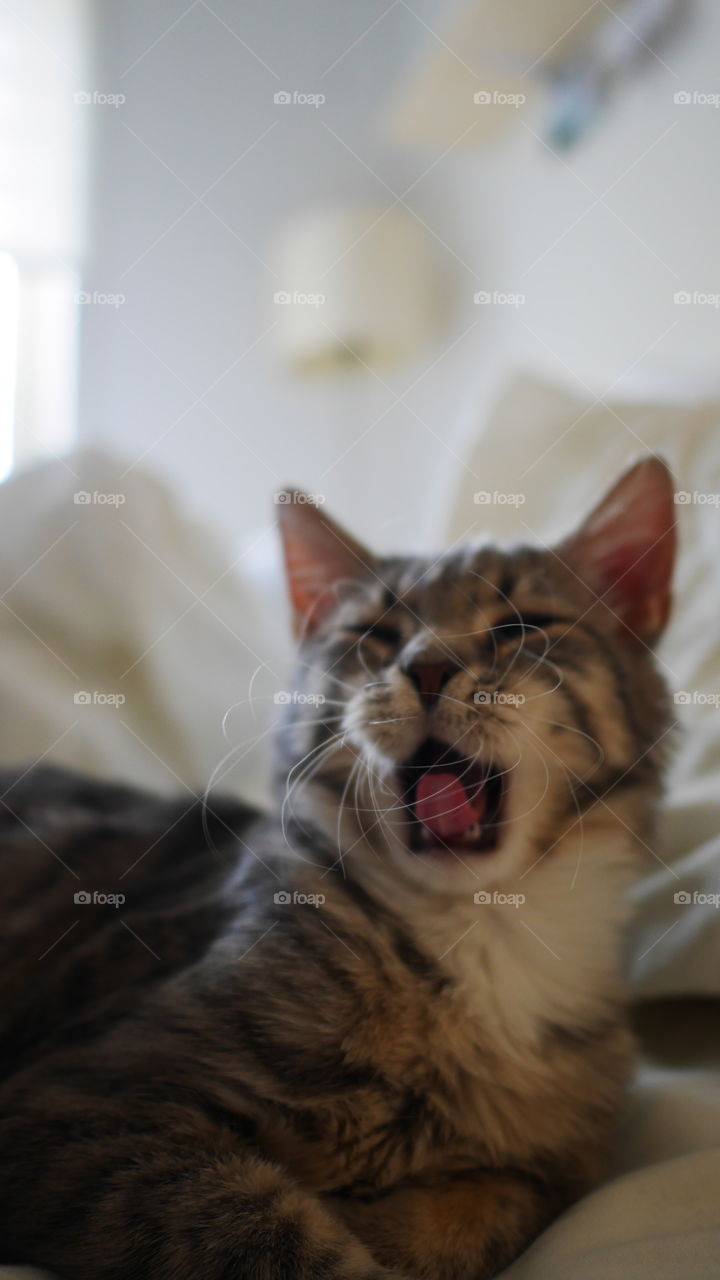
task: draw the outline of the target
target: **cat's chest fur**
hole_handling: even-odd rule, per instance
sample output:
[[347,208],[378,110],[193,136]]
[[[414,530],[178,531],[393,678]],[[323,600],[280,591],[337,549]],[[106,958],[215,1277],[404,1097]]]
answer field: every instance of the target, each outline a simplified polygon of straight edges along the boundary
[[460,1031],[471,1041],[478,1035],[498,1053],[517,1053],[519,1046],[533,1047],[548,1024],[559,1025],[573,1033],[594,1022],[617,992],[618,936],[628,913],[622,889],[626,871],[621,861],[600,845],[586,850],[584,862],[576,876],[574,858],[561,855],[533,881],[532,876],[505,886],[502,891],[477,894],[478,902],[416,924],[426,946],[449,975]]
[[[583,843],[562,845],[532,874],[504,884],[501,890],[470,892],[465,900],[431,911],[408,904],[403,917],[419,947],[448,981],[437,999],[425,1005],[422,991],[417,994],[430,1020],[426,1030],[439,1064],[458,1052],[469,1071],[490,1055],[498,1058],[534,1055],[549,1026],[563,1028],[569,1035],[578,1034],[605,1018],[619,995],[618,942],[628,914],[627,890],[633,876],[630,845],[599,829]],[[400,1009],[390,1015],[401,1019]],[[392,1037],[387,1050],[392,1055]]]
[[538,1151],[573,1145],[590,1097],[610,1107],[624,1077],[628,1045],[618,1012],[619,987],[614,958],[624,908],[618,905],[618,878],[623,874],[620,862],[601,847],[589,850],[581,875],[574,876],[574,862],[559,857],[532,888],[525,884],[522,911],[508,895],[523,891],[514,885],[499,901],[473,901],[460,909],[415,917],[407,910],[403,919],[419,946],[445,980],[433,993],[421,982],[408,981],[399,965],[371,976],[364,1005],[358,1005],[345,1028],[342,1047],[350,1060],[368,1065],[378,1082],[325,1109],[318,1141],[285,1137],[293,1146],[278,1152],[307,1178],[338,1179],[342,1185],[389,1185],[406,1177],[497,1162],[531,1165]]

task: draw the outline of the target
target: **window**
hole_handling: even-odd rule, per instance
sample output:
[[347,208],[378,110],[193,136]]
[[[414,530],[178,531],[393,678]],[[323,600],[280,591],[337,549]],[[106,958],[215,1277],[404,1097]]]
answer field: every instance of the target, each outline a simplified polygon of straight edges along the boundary
[[14,0],[0,9],[0,476],[4,478],[15,464],[43,454],[58,452],[71,444],[75,433],[76,300],[83,244],[83,192],[88,113],[83,104],[87,96],[89,0]]
[[19,293],[17,263],[8,253],[0,253],[0,480],[5,479],[12,467],[16,394],[17,348],[19,309]]

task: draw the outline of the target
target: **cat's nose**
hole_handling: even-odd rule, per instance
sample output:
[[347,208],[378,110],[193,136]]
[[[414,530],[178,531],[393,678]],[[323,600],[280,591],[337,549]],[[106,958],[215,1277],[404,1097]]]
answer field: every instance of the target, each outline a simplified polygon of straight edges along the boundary
[[440,695],[444,686],[461,667],[451,660],[435,661],[414,660],[402,666],[403,673],[413,682],[423,702],[430,703]]

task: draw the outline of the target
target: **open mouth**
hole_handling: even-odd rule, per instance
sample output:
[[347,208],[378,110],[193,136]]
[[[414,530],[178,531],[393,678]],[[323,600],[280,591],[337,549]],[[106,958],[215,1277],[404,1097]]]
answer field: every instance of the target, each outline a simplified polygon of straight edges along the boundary
[[462,757],[443,743],[429,737],[399,771],[402,799],[407,811],[408,845],[417,853],[486,853],[494,851],[498,844],[504,796],[503,774],[490,763]]

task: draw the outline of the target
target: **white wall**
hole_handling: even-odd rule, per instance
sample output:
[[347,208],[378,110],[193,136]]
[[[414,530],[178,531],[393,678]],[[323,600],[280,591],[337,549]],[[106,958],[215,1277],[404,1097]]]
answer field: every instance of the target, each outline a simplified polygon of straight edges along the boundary
[[[513,328],[512,343],[517,356],[554,370],[579,388],[585,380],[598,394],[617,379],[620,392],[638,379],[625,376],[635,361],[649,380],[717,381],[720,329],[720,311],[708,306],[677,307],[672,298],[677,290],[720,292],[718,229],[720,225],[720,108],[709,105],[677,105],[672,98],[679,91],[719,94],[718,63],[720,56],[720,6],[712,0],[700,0],[690,7],[690,19],[671,45],[661,50],[662,62],[650,56],[582,145],[557,159],[522,126],[481,165],[455,168],[455,190],[465,211],[471,211],[489,198],[495,213],[492,278],[498,288],[523,290],[528,300]],[[472,251],[472,212],[464,217],[463,240]],[[526,122],[537,132],[537,120]]]
[[[676,106],[672,95],[679,89],[715,90],[720,49],[720,6],[711,0],[696,4],[692,27],[663,56],[672,71],[651,60],[599,123],[593,135],[562,163],[521,127],[491,150],[454,150],[420,181],[407,200],[449,246],[436,245],[438,267],[453,307],[434,351],[379,383],[363,373],[324,383],[302,382],[282,371],[270,334],[233,366],[272,322],[273,275],[265,268],[272,231],[296,209],[324,203],[391,202],[388,190],[324,126],[333,129],[393,190],[401,192],[433,163],[438,151],[393,148],[382,141],[380,123],[385,102],[402,68],[431,37],[404,5],[315,3],[213,1],[217,19],[200,3],[185,15],[183,0],[109,0],[97,6],[97,89],[127,94],[120,109],[98,107],[92,244],[85,288],[126,294],[123,307],[84,307],[81,436],[108,444],[172,477],[202,512],[236,538],[267,521],[271,491],[288,480],[327,493],[328,504],[377,544],[405,546],[420,538],[439,476],[455,464],[441,441],[454,441],[508,358],[533,364],[601,393],[617,379],[620,392],[639,378],[705,383],[715,378],[720,314],[714,308],[673,304],[676,289],[720,291],[716,244],[720,196],[717,160],[720,112],[709,106]],[[524,292],[528,302],[518,311],[472,304],[479,288]],[[273,92],[282,88],[327,94],[323,109],[274,107]],[[439,0],[426,0],[415,12],[435,26],[446,6]],[[192,201],[228,169],[201,205]],[[606,203],[584,212],[615,181]],[[393,400],[419,378],[404,404]],[[356,42],[328,75],[322,72]]]

